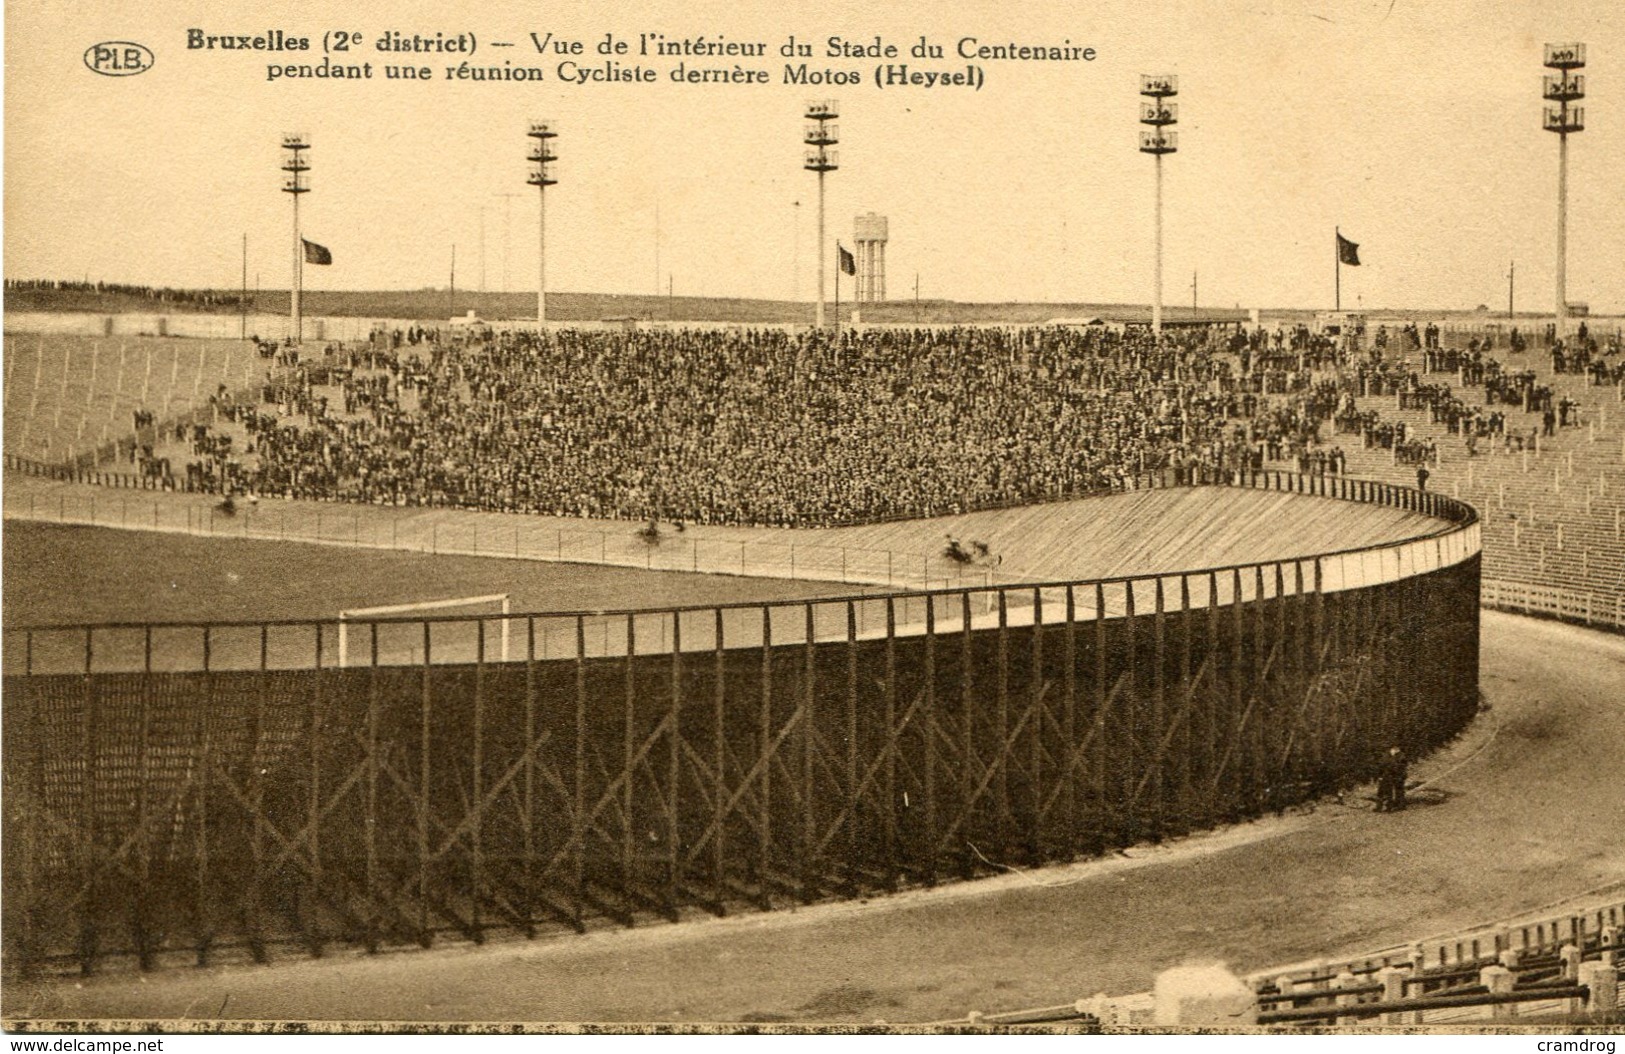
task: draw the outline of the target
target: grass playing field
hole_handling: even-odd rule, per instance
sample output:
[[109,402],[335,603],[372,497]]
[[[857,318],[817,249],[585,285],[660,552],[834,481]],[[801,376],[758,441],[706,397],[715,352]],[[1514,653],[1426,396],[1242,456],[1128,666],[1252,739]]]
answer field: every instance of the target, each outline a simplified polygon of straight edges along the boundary
[[[147,661],[155,671],[204,669],[203,623],[320,619],[324,666],[343,661],[337,615],[345,609],[509,593],[512,613],[599,611],[789,600],[862,592],[850,585],[405,552],[31,523],[13,520],[4,527],[3,620],[8,633],[5,672],[65,673],[84,670],[86,640],[83,631],[62,630],[13,636],[18,627],[73,626],[102,623],[182,623],[189,628],[159,629],[150,636],[150,659],[139,627],[95,632],[93,668],[100,672],[140,670]],[[261,632],[256,626],[214,630],[209,648],[214,669],[254,669],[262,660],[272,668],[308,668],[317,662],[312,625],[290,625]],[[473,662],[483,624],[489,659],[502,657],[504,636],[515,660],[525,657],[526,621],[503,622],[495,605],[400,613],[402,619],[484,618],[436,626],[433,645],[434,662]],[[383,664],[416,663],[422,658],[422,623],[380,627],[378,660]],[[544,660],[576,654],[575,620],[539,619],[534,622],[536,657]],[[588,617],[583,624],[591,654],[610,654],[625,645],[624,619]],[[639,618],[636,635],[639,652],[666,648],[670,624],[657,616]],[[369,629],[357,628],[351,638],[350,662],[367,662]],[[744,627],[747,611],[729,616],[731,626]]]
[[343,609],[494,593],[511,593],[513,612],[607,609],[708,604],[846,594],[854,587],[839,584],[666,572],[481,557],[465,557],[333,547],[300,543],[215,538],[8,521],[3,532],[4,567],[3,616],[6,626],[121,621],[175,621],[333,619]]

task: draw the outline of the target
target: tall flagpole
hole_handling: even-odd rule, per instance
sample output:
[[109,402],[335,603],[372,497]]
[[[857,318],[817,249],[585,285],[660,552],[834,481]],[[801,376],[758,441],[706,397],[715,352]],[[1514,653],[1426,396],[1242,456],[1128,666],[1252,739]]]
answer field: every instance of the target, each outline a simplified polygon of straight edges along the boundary
[[1340,311],[1340,283],[1341,263],[1340,240],[1340,229],[1334,227],[1334,279],[1335,295],[1334,310]]
[[842,270],[840,256],[842,249],[837,239],[837,257],[835,271],[834,327],[838,333],[840,329],[839,298],[839,277]]

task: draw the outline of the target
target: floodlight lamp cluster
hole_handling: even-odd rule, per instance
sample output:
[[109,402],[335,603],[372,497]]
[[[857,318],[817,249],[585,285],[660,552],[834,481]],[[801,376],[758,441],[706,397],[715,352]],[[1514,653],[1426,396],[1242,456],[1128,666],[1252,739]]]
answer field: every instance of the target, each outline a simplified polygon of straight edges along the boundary
[[1545,46],[1544,66],[1558,72],[1543,76],[1543,98],[1548,102],[1555,102],[1557,106],[1545,106],[1543,116],[1543,126],[1546,130],[1565,135],[1582,131],[1585,123],[1585,108],[1572,105],[1585,97],[1585,77],[1574,72],[1586,66],[1585,45],[1581,43],[1549,44]]
[[839,142],[839,126],[835,122],[839,115],[839,108],[836,100],[817,100],[808,102],[805,111],[804,143],[809,149],[805,152],[804,167],[807,171],[824,172],[836,170],[839,166],[838,152],[829,148]]
[[558,133],[555,123],[547,120],[534,120],[529,123],[527,136],[534,141],[527,154],[527,158],[532,165],[527,181],[529,185],[543,187],[554,185],[557,181],[549,167],[558,157],[551,147],[550,140],[557,137]]
[[305,153],[309,148],[309,137],[301,133],[287,133],[282,136],[281,143],[284,154],[281,170],[289,174],[284,178],[282,191],[296,195],[309,192],[306,174],[310,167],[310,159]]
[[1156,155],[1170,154],[1177,151],[1177,133],[1170,127],[1178,122],[1178,106],[1167,101],[1178,94],[1178,77],[1173,75],[1141,75],[1140,94],[1148,99],[1140,104],[1140,123],[1150,127],[1139,134],[1141,152]]

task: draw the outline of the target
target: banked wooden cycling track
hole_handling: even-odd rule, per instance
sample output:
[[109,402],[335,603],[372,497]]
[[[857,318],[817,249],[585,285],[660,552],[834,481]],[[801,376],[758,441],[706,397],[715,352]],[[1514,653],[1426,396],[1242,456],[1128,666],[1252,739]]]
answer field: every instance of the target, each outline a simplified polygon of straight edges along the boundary
[[[1625,879],[1625,796],[1618,795],[1615,763],[1625,745],[1625,647],[1616,637],[1486,612],[1483,622],[1482,685],[1487,707],[1463,737],[1413,771],[1430,786],[1420,806],[1397,816],[1375,815],[1359,797],[1092,861],[878,898],[632,930],[604,927],[585,936],[370,957],[359,955],[97,978],[87,982],[10,982],[5,991],[5,1018],[81,1019],[671,1021],[920,1021],[1145,988],[1155,970],[1184,961],[1220,959],[1239,969],[1395,945],[1444,930],[1527,913]],[[1004,569],[1045,579],[1131,574],[1167,565],[1156,556],[1179,551],[1185,567],[1324,552],[1413,534],[1437,521],[1396,510],[1288,495],[1210,490],[1149,492],[921,522],[792,534],[814,542],[929,553],[946,534],[982,541],[1007,558]],[[7,516],[16,516],[26,490],[43,506],[83,488],[8,477]],[[696,535],[735,540],[740,529],[689,527]],[[450,519],[467,513],[388,510],[389,514]],[[204,507],[202,499],[159,498]]]

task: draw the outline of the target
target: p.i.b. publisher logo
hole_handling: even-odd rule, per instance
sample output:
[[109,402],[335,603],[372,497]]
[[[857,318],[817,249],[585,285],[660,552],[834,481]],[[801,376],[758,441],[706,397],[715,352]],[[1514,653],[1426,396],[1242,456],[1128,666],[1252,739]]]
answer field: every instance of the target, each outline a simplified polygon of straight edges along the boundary
[[151,50],[145,46],[131,41],[109,41],[92,45],[84,52],[83,63],[93,72],[107,76],[130,76],[144,72],[153,65],[154,56]]

